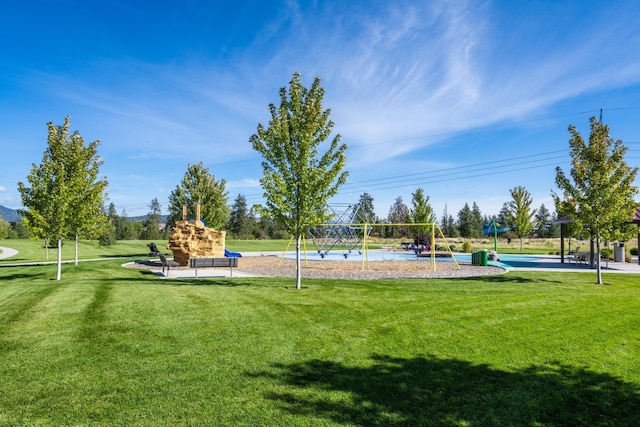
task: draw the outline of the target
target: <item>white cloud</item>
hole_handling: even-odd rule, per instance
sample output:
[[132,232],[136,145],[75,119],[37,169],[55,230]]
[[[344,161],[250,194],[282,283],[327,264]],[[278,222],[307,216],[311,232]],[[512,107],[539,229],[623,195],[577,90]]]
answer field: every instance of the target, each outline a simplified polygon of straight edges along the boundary
[[241,180],[231,181],[227,182],[227,187],[230,191],[232,189],[245,188],[260,188],[260,183],[258,179],[245,178]]

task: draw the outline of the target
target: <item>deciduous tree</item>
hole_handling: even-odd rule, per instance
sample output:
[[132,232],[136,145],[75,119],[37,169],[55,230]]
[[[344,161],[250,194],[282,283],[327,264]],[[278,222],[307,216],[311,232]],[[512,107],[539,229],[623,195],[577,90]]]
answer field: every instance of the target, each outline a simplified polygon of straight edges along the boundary
[[575,220],[588,230],[591,238],[596,240],[597,283],[602,284],[600,264],[600,237],[610,240],[625,240],[631,231],[627,225],[633,217],[636,207],[634,196],[639,192],[634,183],[639,168],[631,168],[623,158],[628,149],[620,140],[609,137],[609,127],[593,117],[590,120],[590,134],[588,144],[573,125],[569,125],[570,141],[571,169],[568,176],[560,167],[556,167],[556,184],[562,194],[553,193],[557,206],[561,206],[566,211],[570,211]]
[[520,244],[520,251],[523,252],[523,237],[528,236],[533,231],[533,219],[536,213],[536,209],[532,209],[531,206],[533,202],[529,192],[523,186],[518,186],[510,190],[512,199],[509,203],[508,222],[512,228],[514,234],[519,238]]
[[48,247],[48,240],[56,240],[58,249],[57,270],[56,279],[61,280],[61,249],[63,239],[81,235],[96,237],[103,225],[102,209],[107,182],[105,178],[98,179],[98,170],[102,162],[97,155],[98,140],[86,146],[78,131],[69,134],[70,117],[66,117],[63,126],[57,126],[48,122],[48,145],[40,165],[34,164],[27,178],[30,187],[21,182],[18,185],[23,205],[27,208],[20,211],[33,239],[45,238],[45,247]]
[[2,218],[1,214],[0,216],[0,239],[4,239],[8,236],[10,228],[10,224]]
[[112,226],[104,210],[105,191],[108,185],[106,177],[99,178],[99,169],[103,162],[98,155],[97,151],[100,141],[98,140],[85,145],[84,140],[77,130],[66,140],[66,160],[65,173],[67,177],[70,198],[69,200],[70,210],[69,221],[70,235],[66,237],[74,240],[74,256],[75,264],[78,265],[78,238],[94,239],[111,231]]
[[348,174],[343,169],[346,162],[346,144],[340,144],[340,134],[334,136],[324,154],[320,155],[320,146],[330,137],[334,124],[329,118],[330,109],[323,110],[322,104],[324,90],[320,85],[320,78],[316,77],[311,87],[307,88],[303,86],[300,74],[295,73],[290,82],[289,91],[284,87],[280,89],[280,107],[270,104],[269,108],[271,115],[268,127],[258,124],[257,132],[249,138],[253,148],[262,155],[263,176],[260,181],[263,188],[266,201],[265,208],[271,217],[283,225],[296,239],[296,289],[301,288],[300,248],[301,238],[310,227],[321,224],[327,220],[326,206],[329,199],[337,193],[338,189],[346,180]]

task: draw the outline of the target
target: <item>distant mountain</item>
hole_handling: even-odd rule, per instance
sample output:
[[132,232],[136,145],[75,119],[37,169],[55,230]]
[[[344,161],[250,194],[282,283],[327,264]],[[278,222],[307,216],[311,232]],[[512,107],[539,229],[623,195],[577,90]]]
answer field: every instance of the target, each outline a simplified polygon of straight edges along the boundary
[[21,217],[17,211],[18,210],[11,209],[0,205],[0,215],[5,221],[12,222],[19,220]]
[[[141,222],[147,219],[148,217],[148,215],[144,215],[140,216],[128,216],[129,221],[140,222]],[[160,222],[162,223],[166,223],[168,216],[169,215],[160,215]]]

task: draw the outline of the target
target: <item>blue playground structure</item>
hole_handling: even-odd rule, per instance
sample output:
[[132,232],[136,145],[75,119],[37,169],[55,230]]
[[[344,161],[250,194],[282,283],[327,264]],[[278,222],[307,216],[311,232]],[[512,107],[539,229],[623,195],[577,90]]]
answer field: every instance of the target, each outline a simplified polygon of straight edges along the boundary
[[242,257],[242,255],[238,252],[232,252],[225,249],[224,254],[225,257],[231,258],[235,258]]

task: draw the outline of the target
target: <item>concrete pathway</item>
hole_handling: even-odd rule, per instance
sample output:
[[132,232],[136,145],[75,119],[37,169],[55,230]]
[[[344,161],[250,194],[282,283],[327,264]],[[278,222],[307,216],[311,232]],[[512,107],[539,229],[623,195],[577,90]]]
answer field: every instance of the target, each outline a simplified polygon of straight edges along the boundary
[[[502,266],[508,270],[539,271],[580,272],[596,272],[588,264],[571,262],[565,259],[565,263],[560,263],[560,256],[550,255],[532,255],[530,256],[504,256],[509,259]],[[640,268],[637,257],[634,256],[632,262],[611,262],[601,264],[602,273],[615,273],[640,274]],[[226,268],[204,269],[198,269],[198,277],[231,277],[230,269]],[[171,269],[169,278],[181,278],[194,277],[196,272],[192,269]],[[12,248],[0,247],[0,259],[5,259],[17,255],[18,251]],[[245,252],[242,256],[282,255],[282,252]],[[232,277],[250,277],[251,275],[243,272],[239,269],[233,269]],[[161,268],[149,268],[160,277],[168,277],[161,272]],[[55,261],[20,264],[21,265],[30,265],[53,264]],[[71,260],[65,260],[64,263],[74,262]],[[97,261],[96,260],[80,260],[84,261]],[[11,266],[7,263],[2,266]],[[105,260],[114,258],[101,258]]]
[[14,256],[18,254],[18,251],[14,249],[5,247],[0,247],[0,251],[1,251],[0,255],[0,259],[3,259],[8,258]]

